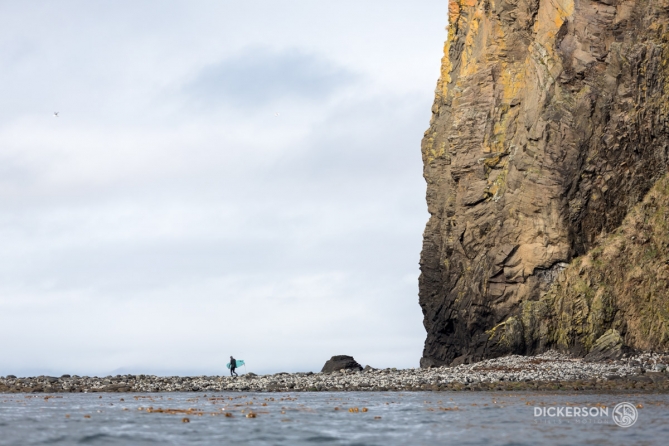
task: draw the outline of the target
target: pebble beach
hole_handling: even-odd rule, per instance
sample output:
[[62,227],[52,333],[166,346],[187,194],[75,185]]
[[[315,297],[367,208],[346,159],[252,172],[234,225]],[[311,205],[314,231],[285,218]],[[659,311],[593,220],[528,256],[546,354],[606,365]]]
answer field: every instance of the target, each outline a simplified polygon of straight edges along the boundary
[[463,390],[599,390],[604,391],[627,390],[663,392],[669,391],[668,355],[648,353],[602,362],[590,362],[555,352],[549,352],[536,356],[508,356],[455,367],[414,368],[410,369],[375,369],[368,366],[362,371],[341,370],[330,373],[280,373],[265,375],[248,373],[235,377],[223,376],[165,377],[150,375],[121,375],[101,377],[91,377],[74,375],[26,377],[7,376],[0,378],[0,393],[118,392],[210,392],[229,391],[252,392],[351,391],[420,391]]

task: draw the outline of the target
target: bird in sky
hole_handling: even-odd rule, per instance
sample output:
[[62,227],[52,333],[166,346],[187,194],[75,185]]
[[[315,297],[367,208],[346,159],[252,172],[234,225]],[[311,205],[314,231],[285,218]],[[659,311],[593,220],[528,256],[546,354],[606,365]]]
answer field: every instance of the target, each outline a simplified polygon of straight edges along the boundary
[[55,117],[59,117],[59,112],[54,112],[53,116]]
[[275,115],[275,117],[279,117],[280,115],[280,113],[276,112]]

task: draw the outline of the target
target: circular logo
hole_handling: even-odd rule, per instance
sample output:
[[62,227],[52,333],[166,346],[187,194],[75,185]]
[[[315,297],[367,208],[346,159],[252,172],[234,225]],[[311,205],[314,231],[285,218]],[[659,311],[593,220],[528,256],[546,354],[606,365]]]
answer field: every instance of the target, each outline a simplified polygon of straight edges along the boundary
[[623,402],[616,405],[613,409],[612,415],[614,423],[623,428],[629,427],[635,424],[637,420],[638,416],[638,412],[635,406],[628,402]]

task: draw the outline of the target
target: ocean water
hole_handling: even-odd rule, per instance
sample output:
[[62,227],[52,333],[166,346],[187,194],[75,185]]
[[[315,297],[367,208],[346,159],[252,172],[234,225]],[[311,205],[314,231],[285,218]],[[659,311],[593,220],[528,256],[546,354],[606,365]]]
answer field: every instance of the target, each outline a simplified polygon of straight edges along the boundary
[[[287,445],[431,445],[452,444],[475,445],[598,444],[607,445],[666,445],[669,441],[669,395],[517,392],[351,392],[341,393],[316,392],[312,393],[255,393],[67,394],[42,395],[0,394],[0,445],[208,445],[212,444]],[[614,424],[612,410],[620,402],[629,402],[636,408],[637,418],[632,426],[624,428]],[[556,415],[559,408],[587,408],[589,416],[544,416],[544,410],[552,407]],[[246,416],[254,412],[255,418]]]

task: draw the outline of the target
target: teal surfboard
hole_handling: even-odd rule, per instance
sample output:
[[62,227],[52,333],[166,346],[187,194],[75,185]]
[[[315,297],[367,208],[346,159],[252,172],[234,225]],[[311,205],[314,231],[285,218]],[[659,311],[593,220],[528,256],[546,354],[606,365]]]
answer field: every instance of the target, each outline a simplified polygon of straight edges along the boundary
[[[237,359],[236,362],[236,367],[238,368],[245,365],[244,361],[242,360]],[[231,365],[229,362],[227,365],[228,370],[229,368],[230,370]]]

